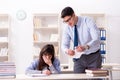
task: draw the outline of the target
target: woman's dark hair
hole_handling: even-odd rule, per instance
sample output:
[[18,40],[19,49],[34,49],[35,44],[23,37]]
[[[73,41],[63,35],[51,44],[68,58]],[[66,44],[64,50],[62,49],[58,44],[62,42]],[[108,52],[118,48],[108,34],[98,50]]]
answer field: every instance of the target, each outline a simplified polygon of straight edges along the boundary
[[55,57],[54,54],[55,54],[54,47],[52,44],[48,44],[44,46],[41,50],[39,56],[39,63],[37,68],[38,70],[42,70],[44,67],[48,67],[48,66],[44,61],[42,57],[44,55],[49,54],[47,55],[52,55],[52,59],[51,60],[53,64],[54,58]]
[[66,7],[62,10],[61,14],[61,18],[63,18],[67,16],[72,16],[74,12],[74,10],[70,7]]

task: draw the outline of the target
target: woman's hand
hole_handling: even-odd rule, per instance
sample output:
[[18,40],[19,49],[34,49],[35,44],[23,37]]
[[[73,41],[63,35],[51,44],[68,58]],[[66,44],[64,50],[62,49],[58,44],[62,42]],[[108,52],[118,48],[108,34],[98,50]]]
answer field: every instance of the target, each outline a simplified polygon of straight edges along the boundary
[[42,74],[45,74],[50,75],[51,73],[52,72],[48,70],[44,70],[43,69]]
[[51,60],[52,56],[50,55],[43,55],[43,58],[44,62],[50,66],[52,65],[52,61]]

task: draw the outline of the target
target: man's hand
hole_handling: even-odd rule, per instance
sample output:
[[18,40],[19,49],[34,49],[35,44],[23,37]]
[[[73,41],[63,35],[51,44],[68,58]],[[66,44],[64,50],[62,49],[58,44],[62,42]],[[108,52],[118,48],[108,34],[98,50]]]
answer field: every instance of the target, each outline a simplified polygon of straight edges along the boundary
[[84,52],[82,51],[86,50],[85,46],[78,46],[74,49],[78,52]]
[[67,50],[68,55],[72,56],[75,55],[75,51],[70,49]]

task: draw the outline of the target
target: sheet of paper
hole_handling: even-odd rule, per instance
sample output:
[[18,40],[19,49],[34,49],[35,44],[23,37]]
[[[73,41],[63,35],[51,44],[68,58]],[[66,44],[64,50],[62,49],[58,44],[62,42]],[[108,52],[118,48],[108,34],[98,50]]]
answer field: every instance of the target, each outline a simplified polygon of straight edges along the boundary
[[75,51],[75,56],[74,54],[73,58],[80,58],[81,56],[84,52],[79,52]]
[[33,77],[37,77],[48,76],[47,74],[26,74],[29,76]]

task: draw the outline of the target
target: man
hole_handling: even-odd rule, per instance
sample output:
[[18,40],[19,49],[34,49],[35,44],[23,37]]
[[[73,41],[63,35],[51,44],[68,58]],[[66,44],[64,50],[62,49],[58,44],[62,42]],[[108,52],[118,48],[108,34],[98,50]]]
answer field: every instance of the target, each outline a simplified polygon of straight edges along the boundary
[[[85,71],[85,69],[92,68],[101,68],[101,64],[102,60],[101,56],[99,52],[100,46],[100,41],[99,30],[96,25],[92,19],[88,17],[76,16],[76,14],[75,14],[73,9],[70,7],[66,7],[62,10],[61,14],[61,18],[64,20],[62,21],[68,25],[66,26],[65,27],[63,32],[62,41],[62,50],[67,54],[70,56],[73,56],[79,53],[77,53],[78,51],[81,56],[78,56],[78,58],[73,58],[74,66],[74,73],[84,73]],[[72,49],[70,49],[70,41],[72,41],[74,45],[74,48]],[[77,34],[77,39],[76,37]]]

